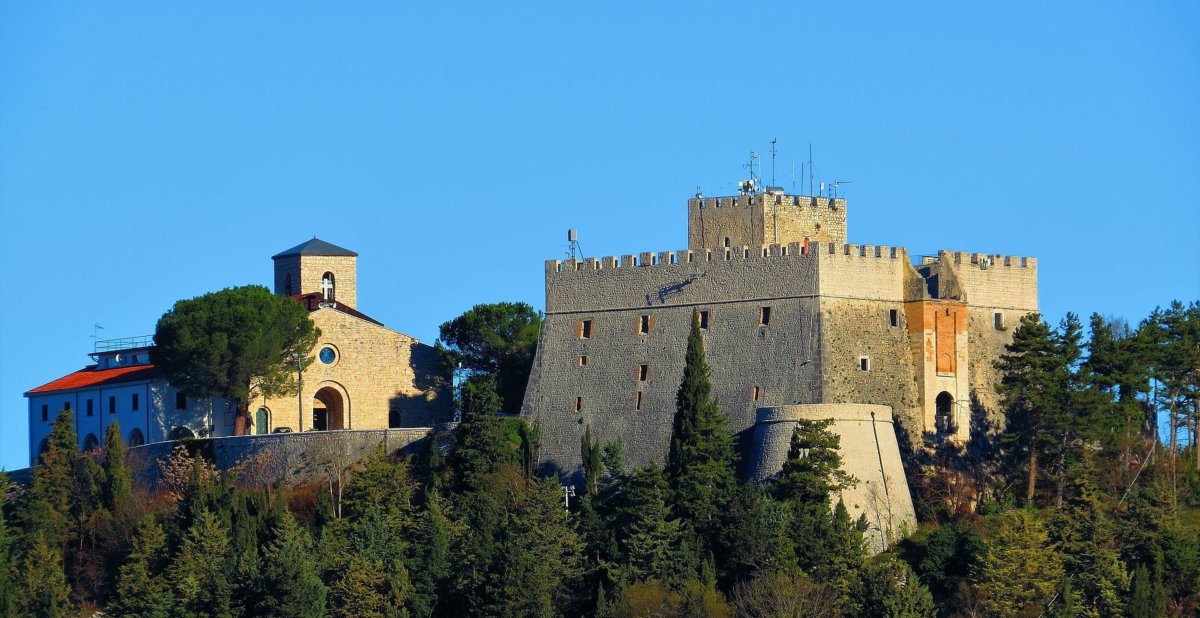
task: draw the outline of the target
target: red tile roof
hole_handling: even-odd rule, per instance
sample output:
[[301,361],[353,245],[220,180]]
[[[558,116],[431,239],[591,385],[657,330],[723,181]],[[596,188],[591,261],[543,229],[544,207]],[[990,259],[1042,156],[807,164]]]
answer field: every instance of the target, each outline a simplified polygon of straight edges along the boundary
[[94,364],[26,392],[26,395],[107,385],[149,379],[156,377],[161,373],[159,369],[153,365],[138,365],[100,369]]
[[[324,300],[322,292],[314,292],[312,293],[292,295],[291,298],[299,301],[304,304],[309,311],[314,311],[320,308],[320,303]],[[332,304],[334,309],[355,317],[366,320],[383,327],[382,323],[360,312],[341,301],[337,301]]]

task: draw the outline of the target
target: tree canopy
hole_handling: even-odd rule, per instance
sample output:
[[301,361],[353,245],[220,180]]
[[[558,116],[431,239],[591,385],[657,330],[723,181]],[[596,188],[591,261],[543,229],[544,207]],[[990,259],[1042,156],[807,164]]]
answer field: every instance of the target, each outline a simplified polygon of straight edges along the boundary
[[502,302],[476,305],[461,315],[441,325],[438,346],[451,369],[460,367],[472,378],[493,379],[496,392],[500,395],[504,412],[515,412],[520,409],[537,345],[542,318],[531,306],[523,302]]
[[320,333],[308,316],[307,310],[295,300],[273,294],[264,287],[252,285],[230,288],[179,301],[157,322],[152,360],[166,372],[168,380],[180,390],[197,397],[223,397],[239,403],[239,418],[244,422],[246,404],[254,394],[273,396],[294,393],[297,388],[294,355],[303,354],[305,364],[312,362],[306,357],[315,344]]

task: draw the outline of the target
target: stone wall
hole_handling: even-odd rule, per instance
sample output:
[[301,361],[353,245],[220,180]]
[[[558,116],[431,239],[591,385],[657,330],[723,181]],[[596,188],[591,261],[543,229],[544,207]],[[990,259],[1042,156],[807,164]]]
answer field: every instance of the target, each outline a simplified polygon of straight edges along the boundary
[[[449,421],[453,414],[453,404],[448,376],[444,375],[435,349],[411,337],[333,308],[321,308],[309,314],[322,334],[311,353],[315,359],[303,372],[303,395],[254,400],[250,407],[252,419],[257,409],[264,406],[269,410],[269,432],[280,426],[297,431],[297,422],[303,417],[302,431],[312,428],[313,399],[319,390],[329,388],[343,400],[343,429],[383,429],[389,427],[392,409],[399,414],[399,427],[428,427],[435,423]],[[334,363],[326,364],[315,357],[327,345],[336,351]],[[298,414],[297,407],[302,402],[304,408]]]
[[257,465],[246,464],[244,475],[262,474],[286,484],[309,482],[327,473],[330,465],[351,464],[369,455],[381,446],[389,453],[400,451],[413,454],[421,443],[434,430],[426,427],[394,430],[357,430],[276,434],[205,439],[182,442],[163,442],[130,448],[130,459],[143,482],[153,484],[160,478],[160,470],[156,462],[167,459],[177,444],[184,444],[191,452],[201,454],[222,471],[228,471],[257,457]]
[[915,513],[899,451],[891,411],[886,405],[832,404],[783,406],[758,409],[748,470],[753,480],[762,481],[776,476],[782,469],[790,449],[791,438],[798,420],[833,420],[832,431],[839,436],[843,470],[858,481],[839,495],[853,518],[865,514],[871,528],[866,537],[879,552],[900,536],[901,531],[915,529]]
[[847,237],[846,200],[820,197],[760,194],[717,198],[694,198],[688,201],[689,249],[725,248],[725,238],[729,238],[732,247],[775,244],[802,243],[806,240],[843,245]]

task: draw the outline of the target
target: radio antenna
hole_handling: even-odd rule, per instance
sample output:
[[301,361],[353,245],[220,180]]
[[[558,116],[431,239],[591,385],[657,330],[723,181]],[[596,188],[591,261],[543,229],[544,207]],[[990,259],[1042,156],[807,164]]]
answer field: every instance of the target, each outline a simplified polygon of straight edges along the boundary
[[777,138],[773,137],[771,140],[771,152],[772,170],[771,185],[775,186],[776,182],[775,173],[775,163],[777,150],[776,147]]

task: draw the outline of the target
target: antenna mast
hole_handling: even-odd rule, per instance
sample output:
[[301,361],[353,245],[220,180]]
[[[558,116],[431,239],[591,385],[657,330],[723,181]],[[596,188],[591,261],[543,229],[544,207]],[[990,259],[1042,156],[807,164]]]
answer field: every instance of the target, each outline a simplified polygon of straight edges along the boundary
[[582,256],[578,240],[578,234],[577,229],[573,228],[568,230],[568,240],[569,244],[566,253],[568,259],[581,259]]
[[777,138],[773,137],[771,141],[772,173],[771,182],[771,186],[775,186],[776,181],[775,176],[775,164],[777,149],[776,151],[776,146]]

